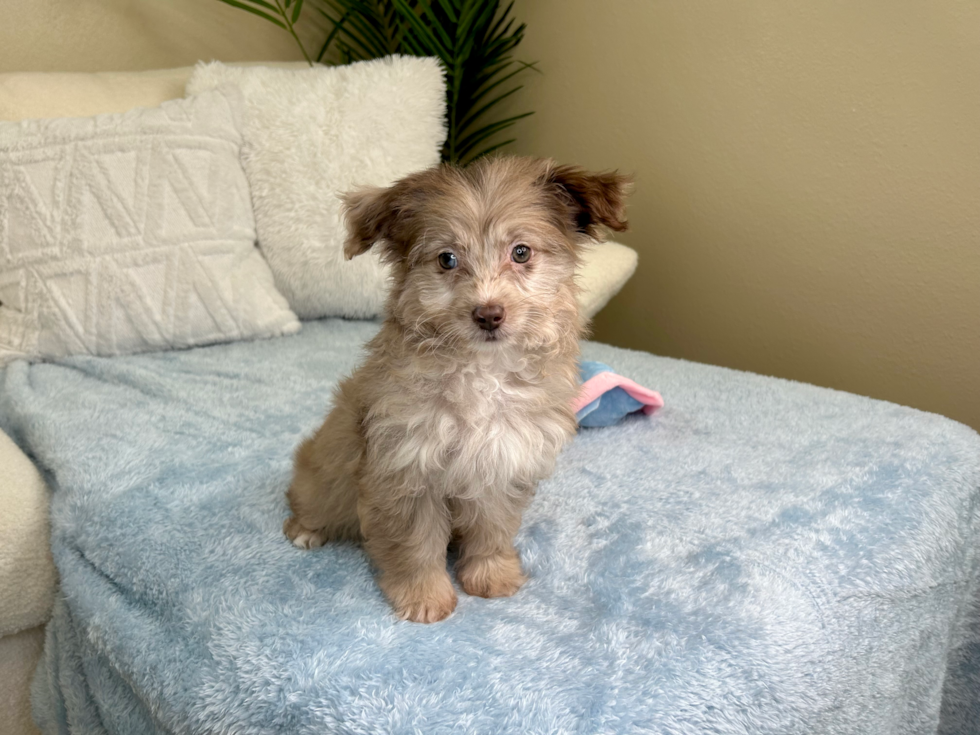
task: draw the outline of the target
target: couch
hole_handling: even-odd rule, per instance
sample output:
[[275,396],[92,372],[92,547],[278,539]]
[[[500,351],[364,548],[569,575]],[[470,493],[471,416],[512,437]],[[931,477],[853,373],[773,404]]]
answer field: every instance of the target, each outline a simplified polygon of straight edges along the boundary
[[[34,693],[35,718],[46,732],[180,732],[692,732],[980,733],[980,436],[955,422],[895,405],[809,386],[587,343],[583,352],[664,393],[665,409],[607,429],[583,429],[526,516],[517,544],[533,581],[514,600],[465,600],[447,623],[426,629],[392,622],[359,550],[338,545],[307,555],[289,547],[279,532],[291,448],[322,416],[332,384],[356,362],[359,348],[377,326],[372,321],[310,320],[299,335],[124,357],[70,357],[52,364],[12,363],[2,374],[0,473],[0,667],[6,687],[2,720],[15,732],[30,732],[26,685],[45,645]],[[0,75],[0,117],[82,115],[151,106],[182,94],[190,69],[139,75]],[[591,251],[583,269],[582,310],[594,315],[636,268],[635,252],[608,242]],[[50,486],[55,538],[48,542]]]

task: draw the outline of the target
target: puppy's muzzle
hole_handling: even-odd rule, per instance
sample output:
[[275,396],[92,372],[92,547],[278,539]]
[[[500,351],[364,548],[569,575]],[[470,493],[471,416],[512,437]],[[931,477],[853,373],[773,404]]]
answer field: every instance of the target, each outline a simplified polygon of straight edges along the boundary
[[503,306],[495,304],[476,307],[471,314],[474,321],[481,329],[492,332],[499,328],[505,322],[505,311]]

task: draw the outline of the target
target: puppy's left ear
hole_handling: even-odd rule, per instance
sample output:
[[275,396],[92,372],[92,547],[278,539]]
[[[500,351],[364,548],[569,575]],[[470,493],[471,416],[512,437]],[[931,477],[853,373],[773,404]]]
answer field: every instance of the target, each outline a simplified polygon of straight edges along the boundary
[[618,232],[626,231],[628,227],[626,216],[626,202],[632,183],[632,177],[615,172],[592,173],[576,166],[560,165],[552,168],[548,177],[549,183],[557,188],[560,200],[567,209],[568,218],[574,230],[597,240],[602,236],[602,227]]
[[364,253],[380,240],[390,240],[392,235],[392,226],[397,213],[397,203],[398,193],[395,186],[387,188],[373,187],[348,192],[341,197],[348,232],[344,247],[344,253],[347,260]]

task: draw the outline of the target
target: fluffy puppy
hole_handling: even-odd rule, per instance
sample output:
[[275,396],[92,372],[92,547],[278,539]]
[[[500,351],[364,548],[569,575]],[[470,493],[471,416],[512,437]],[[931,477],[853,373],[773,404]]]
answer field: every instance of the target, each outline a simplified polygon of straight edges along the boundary
[[616,173],[593,174],[546,160],[498,157],[463,168],[441,166],[410,175],[388,188],[362,189],[343,197],[349,232],[344,251],[348,259],[380,246],[393,275],[384,324],[368,346],[366,362],[336,388],[333,409],[317,433],[298,447],[288,499],[292,514],[283,529],[298,547],[314,548],[329,540],[360,540],[379,571],[379,585],[399,616],[428,624],[449,616],[458,600],[446,567],[447,546],[453,539],[460,545],[456,577],[467,594],[489,597],[513,595],[526,580],[513,544],[523,509],[539,481],[551,474],[558,454],[575,433],[576,423],[570,404],[577,391],[578,340],[585,325],[577,304],[574,276],[581,245],[598,237],[602,227],[623,231],[627,179]]

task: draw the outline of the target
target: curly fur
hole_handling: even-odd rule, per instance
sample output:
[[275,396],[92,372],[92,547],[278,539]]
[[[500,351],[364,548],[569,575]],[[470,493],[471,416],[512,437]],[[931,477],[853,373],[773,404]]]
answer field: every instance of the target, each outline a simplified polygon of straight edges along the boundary
[[[577,429],[570,403],[576,392],[578,344],[585,325],[578,309],[574,277],[580,245],[600,235],[600,227],[625,230],[624,207],[628,179],[615,173],[593,174],[544,160],[500,157],[465,168],[437,167],[406,177],[389,188],[359,190],[344,197],[349,234],[344,251],[350,259],[379,243],[394,275],[383,327],[369,345],[366,362],[337,388],[332,411],[318,432],[299,447],[288,497],[292,514],[283,528],[296,545],[309,549],[335,539],[360,539],[380,572],[379,584],[399,615],[420,623],[444,619],[456,608],[456,593],[446,570],[447,545],[454,539],[459,544],[458,581],[468,594],[490,597],[513,595],[525,581],[512,541],[535,485],[552,472],[556,458]],[[473,312],[490,304],[503,308],[504,321],[493,331],[479,327]],[[531,248],[531,259],[521,264],[511,257],[517,243]],[[439,265],[440,253],[454,253],[459,266],[448,270]]]

